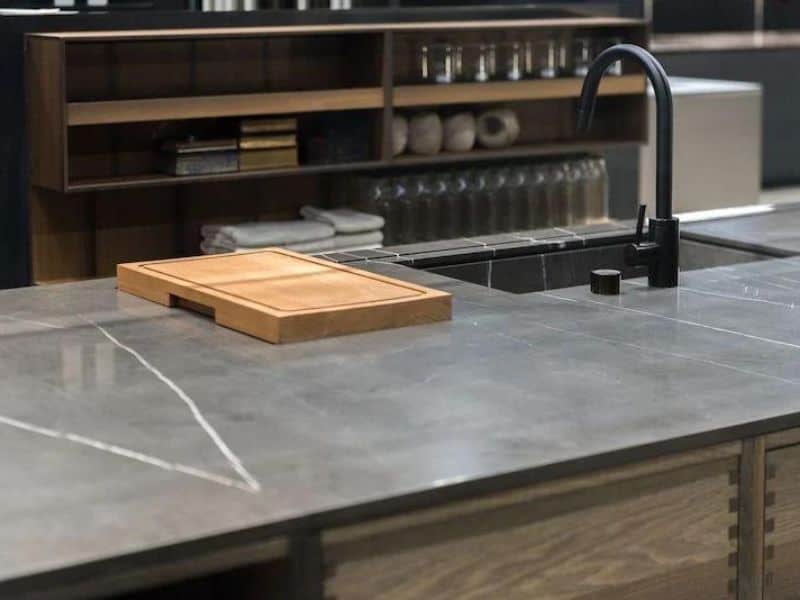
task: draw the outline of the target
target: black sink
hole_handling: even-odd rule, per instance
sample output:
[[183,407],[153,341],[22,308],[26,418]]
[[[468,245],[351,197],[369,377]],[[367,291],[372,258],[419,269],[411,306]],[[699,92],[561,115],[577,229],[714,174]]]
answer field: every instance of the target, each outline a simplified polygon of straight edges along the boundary
[[[624,254],[625,243],[574,250],[569,250],[468,263],[432,267],[425,270],[456,279],[519,294],[558,289],[588,284],[591,271],[600,268],[619,269],[626,279],[647,276],[647,267],[629,267],[625,265]],[[740,250],[685,240],[680,241],[680,262],[682,271],[764,260],[772,257]]]

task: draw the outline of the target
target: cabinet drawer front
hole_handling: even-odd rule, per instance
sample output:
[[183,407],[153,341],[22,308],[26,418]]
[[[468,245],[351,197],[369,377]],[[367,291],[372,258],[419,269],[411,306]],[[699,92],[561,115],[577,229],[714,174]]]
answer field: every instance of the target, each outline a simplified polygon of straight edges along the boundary
[[765,600],[800,600],[800,538],[800,444],[767,452],[766,510],[765,535],[766,540],[765,557]]
[[326,595],[338,600],[488,598],[552,600],[635,600],[714,600],[735,597],[736,522],[735,501],[737,490],[731,474],[739,467],[737,458],[727,458],[586,488],[548,495],[508,493],[508,503],[501,495],[435,512],[421,511],[379,522],[328,532],[322,538],[327,571]]

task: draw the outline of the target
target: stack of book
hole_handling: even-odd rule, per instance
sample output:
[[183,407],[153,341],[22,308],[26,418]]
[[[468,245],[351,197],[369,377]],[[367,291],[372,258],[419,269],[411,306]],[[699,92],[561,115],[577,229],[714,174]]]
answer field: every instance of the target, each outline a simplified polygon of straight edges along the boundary
[[297,130],[297,120],[293,118],[254,118],[241,120],[238,145],[239,153],[239,167],[241,171],[277,168],[293,167],[298,165]]
[[167,173],[178,176],[197,175],[238,171],[237,139],[197,140],[191,137],[184,140],[169,140],[162,145],[162,169]]

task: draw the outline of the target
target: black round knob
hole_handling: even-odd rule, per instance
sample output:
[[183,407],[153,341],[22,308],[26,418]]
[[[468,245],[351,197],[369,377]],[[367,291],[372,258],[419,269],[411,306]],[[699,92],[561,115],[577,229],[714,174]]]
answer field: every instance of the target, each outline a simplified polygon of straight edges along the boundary
[[592,293],[603,295],[619,295],[621,283],[621,272],[613,269],[598,269],[591,272],[590,285]]

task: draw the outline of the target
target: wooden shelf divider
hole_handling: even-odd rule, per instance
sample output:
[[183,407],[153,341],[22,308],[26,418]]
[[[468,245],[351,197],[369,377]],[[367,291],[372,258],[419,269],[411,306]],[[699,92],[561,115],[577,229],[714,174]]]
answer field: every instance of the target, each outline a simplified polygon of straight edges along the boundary
[[[580,96],[583,82],[582,78],[557,78],[559,79],[491,82],[487,83],[458,83],[454,84],[399,86],[394,89],[394,106],[401,107],[488,102],[499,102],[575,98]],[[599,95],[629,95],[642,94],[647,86],[643,75],[624,75],[619,77],[606,77],[601,83]]]
[[345,110],[378,109],[383,107],[383,91],[381,87],[347,89],[244,94],[233,94],[209,96],[140,99],[91,102],[70,102],[67,106],[67,118],[69,126],[110,124],[168,120],[182,120],[219,117],[233,117],[251,115],[268,115]]

